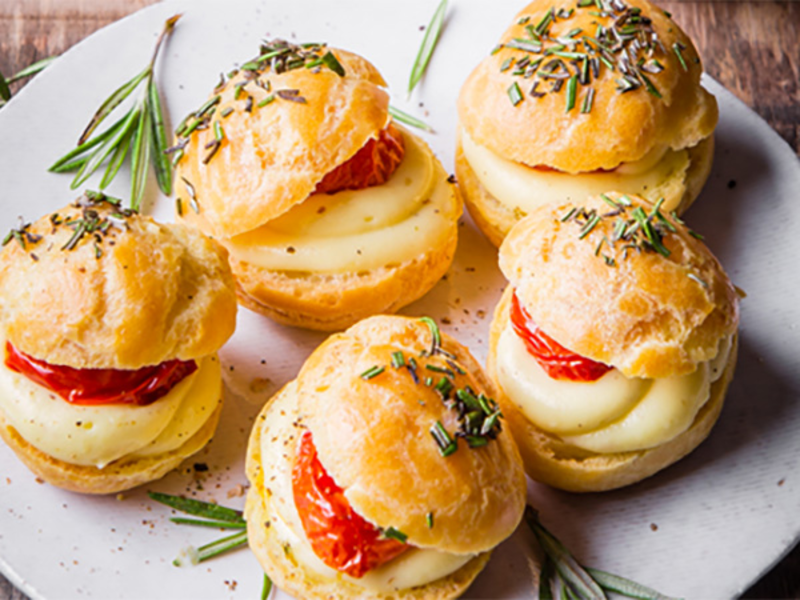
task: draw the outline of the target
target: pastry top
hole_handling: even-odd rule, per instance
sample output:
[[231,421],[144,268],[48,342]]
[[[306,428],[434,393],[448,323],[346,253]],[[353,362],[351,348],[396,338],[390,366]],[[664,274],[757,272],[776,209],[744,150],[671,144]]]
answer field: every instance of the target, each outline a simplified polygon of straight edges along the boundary
[[[678,149],[690,147],[712,134],[719,116],[715,98],[699,85],[703,65],[690,39],[665,12],[647,0],[604,0],[603,17],[593,2],[582,8],[573,0],[536,0],[523,9],[500,39],[501,49],[483,60],[464,83],[458,102],[460,122],[474,141],[501,156],[529,166],[545,166],[572,173],[615,168],[622,163],[641,160],[649,151],[667,147]],[[571,75],[575,77],[575,106],[567,111]],[[547,37],[530,36],[544,18]],[[583,106],[592,89],[591,109],[584,113]],[[588,85],[581,84],[585,56]],[[643,46],[642,40],[650,40],[652,51]],[[560,91],[550,92],[553,84],[561,85]],[[540,58],[536,71],[526,77]],[[615,66],[613,72],[601,59]],[[553,18],[546,17],[553,7]]]
[[216,352],[234,332],[237,307],[233,280],[225,249],[199,232],[183,225],[164,225],[116,205],[100,194],[87,194],[78,201],[21,229],[17,230],[0,253],[0,327],[18,350],[51,364],[82,368],[136,369],[172,359],[195,359]]
[[[698,364],[716,356],[720,341],[736,331],[739,319],[737,291],[712,253],[685,225],[639,198],[610,192],[604,196],[591,197],[578,206],[567,203],[544,206],[517,223],[500,248],[500,267],[515,289],[519,301],[535,323],[550,337],[579,355],[616,367],[628,377],[666,377],[694,372]],[[648,234],[660,242],[654,245],[648,241]]]
[[[265,56],[287,49],[275,59],[246,63],[232,78],[212,91],[209,102],[217,102],[202,115],[208,126],[191,132],[177,167],[178,194],[183,200],[182,216],[211,235],[229,237],[254,229],[277,217],[308,197],[326,174],[355,155],[371,139],[376,138],[389,121],[387,93],[382,88],[385,82],[375,67],[362,57],[342,50],[320,47],[304,48],[281,41],[261,47]],[[320,59],[330,53],[344,73],[340,75]],[[271,66],[278,59],[281,65],[298,61],[295,67]],[[187,140],[185,135],[179,138],[179,144]]]
[[[357,513],[380,528],[393,527],[406,535],[410,544],[456,554],[477,553],[493,548],[512,533],[523,515],[527,487],[519,453],[501,418],[481,447],[470,448],[464,438],[458,439],[456,452],[445,457],[430,430],[438,420],[453,440],[458,429],[458,410],[447,406],[435,385],[447,375],[427,368],[427,364],[453,372],[454,392],[469,385],[475,393],[495,397],[494,387],[467,349],[444,334],[439,347],[455,358],[450,358],[436,350],[431,356],[432,330],[422,321],[410,318],[380,316],[366,319],[343,333],[332,336],[313,353],[298,376],[299,417],[312,434],[320,462],[337,483]],[[419,384],[407,367],[392,367],[392,353],[403,352],[405,365],[416,360]],[[371,379],[361,374],[377,366],[385,369]],[[428,376],[433,377],[434,386],[424,384]],[[448,361],[459,367],[464,374],[458,373]]]

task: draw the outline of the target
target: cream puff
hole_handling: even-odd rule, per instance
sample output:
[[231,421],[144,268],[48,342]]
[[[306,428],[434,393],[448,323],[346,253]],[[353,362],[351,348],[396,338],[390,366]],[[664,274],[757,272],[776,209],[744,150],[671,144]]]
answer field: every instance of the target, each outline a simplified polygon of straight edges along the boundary
[[493,385],[466,348],[440,332],[430,319],[382,316],[366,319],[342,333],[331,336],[310,356],[297,377],[268,402],[255,422],[248,447],[247,474],[251,483],[245,508],[250,546],[268,575],[282,590],[299,598],[455,598],[464,591],[484,567],[492,549],[512,533],[523,515],[527,485],[519,454],[495,402]]
[[538,208],[514,227],[500,247],[500,268],[510,282],[495,312],[491,327],[488,371],[502,392],[499,400],[531,478],[570,491],[601,491],[631,484],[655,473],[689,453],[706,438],[719,415],[736,363],[739,313],[737,292],[712,252],[676,216],[668,216],[639,197],[608,193],[574,204],[566,202]]
[[179,217],[219,240],[228,249],[241,304],[285,324],[329,331],[343,329],[368,315],[393,312],[423,295],[443,276],[452,261],[457,239],[457,221],[462,211],[461,199],[439,161],[421,139],[390,120],[384,79],[370,62],[352,53],[315,44],[297,45],[282,41],[265,42],[258,57],[246,63],[219,84],[208,101],[179,126],[176,152]]
[[654,203],[664,197],[664,211],[682,213],[696,198],[709,175],[713,156],[713,132],[719,116],[716,99],[699,84],[703,66],[691,41],[666,11],[646,0],[535,0],[517,15],[492,53],[479,64],[463,85],[458,102],[459,122],[455,171],[470,214],[487,237],[498,247],[514,223],[543,203],[567,199],[575,202],[611,189],[640,195]]
[[204,447],[215,431],[222,404],[221,368],[216,353],[234,331],[237,307],[233,280],[224,249],[192,228],[182,225],[166,226],[121,207],[118,201],[99,193],[88,193],[76,202],[31,224],[20,225],[6,236],[0,258],[0,341],[4,358],[0,368],[0,435],[32,472],[51,484],[73,491],[96,494],[117,492],[161,477]]

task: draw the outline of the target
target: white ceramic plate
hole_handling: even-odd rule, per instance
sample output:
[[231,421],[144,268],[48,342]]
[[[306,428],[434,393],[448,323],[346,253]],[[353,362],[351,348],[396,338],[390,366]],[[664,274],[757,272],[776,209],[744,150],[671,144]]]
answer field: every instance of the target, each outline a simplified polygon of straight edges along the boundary
[[[721,102],[715,168],[705,191],[687,217],[694,229],[701,231],[736,283],[749,293],[743,304],[739,367],[720,421],[709,440],[688,459],[641,484],[611,494],[576,496],[531,484],[530,496],[547,523],[585,563],[630,577],[672,595],[697,598],[731,597],[740,593],[792,547],[800,531],[800,311],[797,263],[800,256],[799,166],[793,151],[761,120],[714,81],[705,83]],[[369,56],[389,80],[394,104],[425,117],[439,133],[426,137],[448,169],[452,169],[456,95],[469,70],[488,52],[522,1],[458,0],[451,9],[441,41],[425,79],[410,102],[403,92],[422,34],[436,3],[432,0],[393,2],[294,0],[290,2],[215,2],[171,0],[140,12],[93,35],[37,77],[0,113],[1,227],[4,232],[22,215],[31,220],[71,202],[70,176],[47,174],[46,167],[72,145],[93,111],[109,93],[145,65],[162,22],[177,11],[185,13],[162,56],[160,78],[173,122],[200,104],[223,72],[253,56],[263,36],[322,41]],[[0,447],[0,569],[33,598],[257,598],[263,578],[251,552],[242,550],[192,568],[177,568],[170,564],[181,548],[213,540],[217,532],[169,524],[169,510],[148,500],[144,488],[118,497],[83,497],[38,483],[6,447]],[[221,426],[212,444],[185,468],[146,488],[171,493],[183,493],[240,508],[244,499],[233,494],[244,485],[243,454],[253,416],[269,395],[290,378],[324,336],[279,326],[242,309],[237,333],[221,353],[229,388]],[[403,313],[434,316],[483,361],[492,309],[505,282],[496,267],[496,253],[466,218],[456,260],[445,281]],[[522,529],[496,552],[487,569],[468,592],[467,597],[520,598],[533,595],[529,538]],[[173,201],[159,197],[154,187],[148,191],[148,210],[159,218],[171,220]],[[122,173],[109,192],[125,197],[128,189],[127,173]],[[194,473],[193,462],[208,464],[208,473]]]

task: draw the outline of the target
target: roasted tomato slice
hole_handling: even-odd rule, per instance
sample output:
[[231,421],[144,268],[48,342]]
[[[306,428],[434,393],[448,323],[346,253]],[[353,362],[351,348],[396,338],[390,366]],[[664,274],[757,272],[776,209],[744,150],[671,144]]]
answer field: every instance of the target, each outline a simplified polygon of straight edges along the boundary
[[528,351],[551,378],[586,382],[595,381],[611,370],[610,366],[581,356],[563,347],[540,329],[520,304],[515,293],[512,298],[511,315],[511,321],[515,332],[523,341]]
[[78,405],[128,404],[144,406],[154,402],[165,395],[178,383],[197,369],[195,361],[173,360],[135,370],[97,369],[78,369],[65,366],[52,365],[27,355],[15,348],[11,343],[7,341],[5,364],[9,369],[22,374],[32,381],[56,393],[69,402]]
[[325,193],[332,194],[346,189],[357,190],[382,184],[387,181],[403,159],[405,148],[402,134],[392,124],[381,131],[377,139],[370,139],[353,157],[330,172],[318,183],[314,193]]
[[327,473],[318,458],[311,433],[306,431],[301,438],[292,474],[294,500],[306,535],[316,555],[327,565],[352,577],[359,578],[369,571],[391,560],[406,550],[409,546],[396,540],[382,537],[381,531],[357,514],[351,507],[342,490]]

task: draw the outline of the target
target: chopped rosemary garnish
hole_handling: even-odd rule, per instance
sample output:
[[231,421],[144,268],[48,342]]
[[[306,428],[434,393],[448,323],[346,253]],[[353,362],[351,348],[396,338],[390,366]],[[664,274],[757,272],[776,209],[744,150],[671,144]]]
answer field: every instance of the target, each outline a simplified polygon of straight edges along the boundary
[[426,516],[426,522],[428,529],[432,529],[434,525],[434,513],[432,512],[428,512]]
[[345,77],[345,70],[341,64],[332,52],[328,51],[325,55],[322,56],[321,61],[324,64],[332,71],[341,77]]
[[528,505],[525,510],[525,519],[545,555],[539,578],[539,598],[562,599],[583,598],[602,599],[607,597],[605,592],[612,592],[623,596],[645,600],[674,600],[656,591],[626,578],[595,569],[583,567],[560,541],[542,525],[536,510]]
[[512,105],[516,106],[523,101],[523,96],[521,91],[517,82],[513,82],[511,86],[508,88],[507,92]]
[[691,272],[687,274],[688,277],[701,285],[702,287],[707,288],[709,287],[707,282],[702,279],[693,273],[691,273]]
[[[172,175],[170,162],[166,154],[167,140],[164,125],[163,111],[155,81],[155,64],[164,41],[173,30],[181,15],[175,15],[166,21],[158,40],[150,63],[138,74],[111,94],[97,110],[79,139],[77,147],[55,162],[49,170],[53,172],[78,171],[71,184],[72,189],[79,187],[108,159],[108,163],[100,185],[103,190],[114,178],[130,150],[131,156],[131,209],[138,210],[144,193],[149,160],[152,159],[159,187],[167,196],[172,192]],[[144,82],[144,88],[139,99],[126,115],[104,132],[91,137],[98,126]]]
[[[611,267],[618,266],[615,257],[600,253],[605,243],[612,252],[616,250],[616,244],[620,241],[623,258],[627,258],[629,250],[646,251],[654,251],[668,258],[672,252],[662,243],[666,235],[676,233],[677,228],[660,210],[664,200],[659,200],[648,214],[640,205],[632,208],[632,201],[625,194],[614,199],[606,194],[600,194],[601,199],[614,210],[600,215],[596,209],[587,210],[582,207],[574,207],[558,220],[562,222],[573,222],[580,226],[578,238],[585,239],[603,219],[614,219],[612,232],[607,235],[603,233],[602,239],[597,241],[594,252],[595,256],[602,256],[606,264]],[[673,222],[683,224],[680,220],[673,215]]]
[[[666,57],[667,53],[650,19],[637,7],[630,7],[621,0],[578,0],[577,9],[588,9],[589,14],[604,21],[599,22],[594,36],[588,35],[580,28],[574,27],[565,32],[555,32],[555,27],[573,16],[575,8],[556,10],[553,6],[532,26],[530,15],[519,18],[516,24],[527,32],[527,37],[515,37],[493,50],[492,54],[503,48],[526,52],[525,58],[507,57],[501,62],[500,71],[511,71],[513,77],[529,78],[536,72],[536,76],[552,83],[548,92],[542,92],[532,87],[530,95],[535,98],[560,91],[566,81],[566,112],[575,108],[579,85],[588,88],[580,109],[582,115],[591,112],[595,98],[595,90],[591,82],[601,76],[601,66],[619,73],[618,92],[627,93],[643,87],[656,98],[663,98],[654,82],[644,73],[657,74],[665,68],[655,57],[656,53]],[[515,107],[525,99],[510,86],[507,91]],[[685,61],[680,53],[681,47],[677,45],[673,48],[685,70]],[[547,57],[554,59],[537,71],[541,60]],[[572,73],[566,62],[571,63],[577,73]]]
[[360,377],[365,380],[369,380],[380,375],[385,371],[385,367],[376,365],[368,369],[361,374]]
[[439,447],[442,456],[446,457],[457,451],[457,441],[453,440],[440,421],[436,421],[434,425],[431,427],[430,432]]
[[404,355],[402,351],[396,351],[392,353],[392,365],[396,370],[404,366],[405,366],[405,362]]
[[400,542],[404,544],[407,542],[408,536],[402,532],[393,527],[390,527],[382,531],[383,537],[389,539],[393,539]]
[[432,343],[430,353],[430,355],[434,355],[440,347],[442,342],[441,338],[441,334],[438,326],[432,318],[428,317],[423,317],[418,320],[425,324],[430,330],[432,337]]
[[419,50],[410,74],[408,86],[408,94],[410,95],[415,87],[422,78],[431,58],[439,38],[442,28],[447,7],[447,0],[441,0],[426,30]]
[[680,64],[684,71],[688,71],[688,67],[682,54],[682,48],[681,43],[677,42],[673,44],[673,50],[677,57]]

